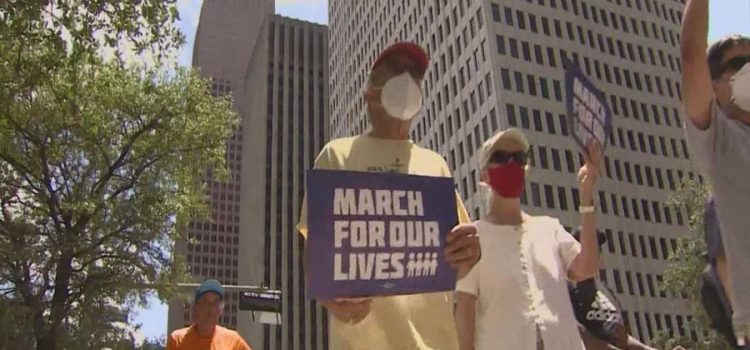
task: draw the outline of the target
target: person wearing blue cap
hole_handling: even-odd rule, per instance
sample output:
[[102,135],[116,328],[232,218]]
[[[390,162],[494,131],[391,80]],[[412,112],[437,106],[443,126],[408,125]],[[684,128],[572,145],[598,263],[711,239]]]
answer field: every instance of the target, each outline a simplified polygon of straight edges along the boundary
[[167,344],[167,350],[252,350],[249,346],[237,332],[218,325],[219,319],[223,312],[224,288],[218,281],[210,279],[203,282],[195,292],[195,296],[193,304],[193,322],[191,326],[174,331],[169,336]]

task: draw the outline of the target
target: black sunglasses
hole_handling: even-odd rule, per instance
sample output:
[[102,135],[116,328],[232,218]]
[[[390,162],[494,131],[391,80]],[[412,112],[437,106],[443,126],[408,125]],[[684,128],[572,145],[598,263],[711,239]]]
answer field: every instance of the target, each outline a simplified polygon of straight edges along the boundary
[[423,76],[422,73],[415,63],[409,61],[405,62],[390,57],[386,58],[376,66],[374,70],[379,70],[380,67],[385,68],[388,72],[381,72],[389,76],[396,76],[401,74],[407,72],[416,80],[422,80]]
[[724,74],[725,72],[730,71],[739,71],[746,64],[750,61],[750,56],[738,56],[728,60],[720,65],[719,70],[717,74],[717,78]]
[[499,164],[505,164],[512,160],[514,162],[520,165],[526,165],[528,160],[528,153],[523,151],[513,152],[495,151],[489,159],[488,163]]

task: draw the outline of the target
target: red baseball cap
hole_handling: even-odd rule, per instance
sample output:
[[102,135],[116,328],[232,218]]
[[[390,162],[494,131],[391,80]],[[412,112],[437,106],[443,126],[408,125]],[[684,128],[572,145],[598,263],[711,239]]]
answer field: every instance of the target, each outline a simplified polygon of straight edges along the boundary
[[402,54],[407,56],[413,60],[417,65],[420,71],[420,75],[424,75],[429,65],[429,58],[427,52],[420,46],[411,42],[399,42],[389,46],[380,54],[372,65],[371,69],[375,69],[384,59],[395,54]]

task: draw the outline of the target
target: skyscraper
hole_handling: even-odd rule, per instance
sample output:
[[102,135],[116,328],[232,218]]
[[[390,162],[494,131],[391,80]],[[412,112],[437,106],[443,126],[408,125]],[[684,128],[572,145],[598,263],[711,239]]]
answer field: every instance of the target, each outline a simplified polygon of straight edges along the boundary
[[[208,202],[212,210],[211,220],[189,222],[187,236],[197,243],[177,242],[176,253],[185,255],[193,277],[198,281],[208,278],[216,278],[226,285],[264,286],[282,291],[282,312],[279,325],[262,325],[248,312],[238,311],[238,292],[227,292],[225,312],[220,324],[238,330],[251,346],[262,349],[323,349],[327,348],[326,316],[320,307],[305,298],[302,262],[302,240],[295,227],[304,190],[304,170],[312,166],[318,151],[327,140],[327,27],[274,15],[274,0],[214,0],[203,2],[194,48],[193,66],[212,81],[214,94],[230,94],[241,123],[227,146],[227,162],[231,175],[226,182],[215,181],[208,175]],[[175,300],[170,304],[169,331],[190,323],[191,316],[183,301]]]
[[608,236],[608,244],[602,248],[604,267],[599,275],[617,292],[633,335],[647,341],[661,328],[691,336],[687,323],[692,318],[683,296],[665,295],[659,289],[668,254],[676,248],[676,239],[688,232],[686,212],[668,207],[666,201],[683,177],[694,176],[680,125],[678,31],[684,1],[628,0],[589,1],[585,0],[403,0],[355,1],[331,0],[329,4],[331,93],[331,137],[342,137],[366,131],[368,123],[362,96],[370,66],[378,53],[393,42],[408,40],[424,45],[432,59],[424,84],[424,108],[412,123],[412,139],[444,156],[451,167],[459,190],[475,220],[485,209],[479,182],[477,154],[481,144],[497,130],[515,126],[524,130],[532,144],[532,164],[522,202],[527,213],[557,216],[568,229],[579,225],[577,188],[575,174],[582,163],[569,131],[564,100],[563,56],[576,63],[605,93],[614,115],[614,126],[606,152],[596,201],[599,227]]
[[326,315],[320,306],[305,298],[304,270],[302,263],[304,240],[297,230],[296,226],[304,193],[304,172],[311,167],[319,151],[328,139],[328,113],[327,26],[277,16],[273,16],[267,32],[268,48],[267,60],[251,63],[267,67],[267,72],[261,79],[266,86],[265,91],[255,90],[249,98],[265,109],[263,118],[250,118],[252,149],[244,152],[250,157],[244,164],[260,164],[251,172],[249,190],[248,229],[253,240],[262,250],[261,256],[265,268],[260,279],[254,279],[265,285],[282,291],[282,327],[264,326],[262,349],[327,349]]
[[[247,171],[242,162],[245,119],[250,113],[244,108],[245,78],[248,74],[248,63],[252,58],[263,54],[261,34],[266,20],[274,12],[273,0],[222,0],[203,2],[193,53],[193,66],[199,69],[203,75],[212,81],[212,92],[216,95],[230,95],[235,101],[233,108],[238,114],[241,122],[228,142],[226,158],[230,176],[225,182],[215,181],[209,173],[207,176],[208,203],[212,211],[210,220],[189,222],[187,236],[197,243],[176,242],[176,253],[185,255],[192,274],[198,282],[207,278],[214,278],[228,285],[236,285],[245,280],[249,270],[246,264],[240,264],[240,246],[249,238],[246,231],[241,229],[241,218],[243,171]],[[169,331],[191,322],[190,308],[183,308],[180,301],[173,301],[171,305],[169,315]],[[238,294],[230,291],[226,297],[226,311],[220,323],[235,329],[238,324],[237,304]]]

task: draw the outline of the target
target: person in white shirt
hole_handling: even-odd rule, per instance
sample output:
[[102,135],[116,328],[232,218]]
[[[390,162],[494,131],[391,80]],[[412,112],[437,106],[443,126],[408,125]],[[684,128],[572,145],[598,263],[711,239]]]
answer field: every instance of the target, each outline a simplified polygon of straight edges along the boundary
[[599,173],[600,145],[595,142],[590,144],[584,157],[586,161],[578,173],[582,233],[580,243],[564,229],[557,219],[545,216],[529,216],[521,210],[520,196],[524,187],[529,142],[519,130],[511,128],[497,133],[482,146],[480,163],[482,183],[491,189],[489,213],[476,223],[483,257],[457,284],[457,298],[456,319],[461,350],[522,350],[545,349],[575,350],[584,348],[569,297],[566,279],[580,281],[594,277],[598,272],[599,262],[593,202],[594,186]]

